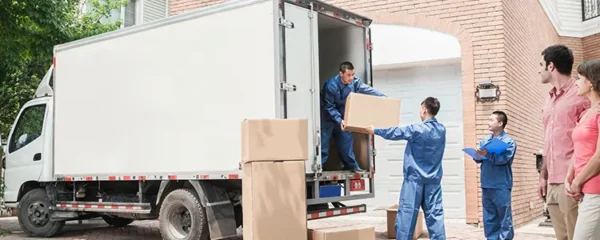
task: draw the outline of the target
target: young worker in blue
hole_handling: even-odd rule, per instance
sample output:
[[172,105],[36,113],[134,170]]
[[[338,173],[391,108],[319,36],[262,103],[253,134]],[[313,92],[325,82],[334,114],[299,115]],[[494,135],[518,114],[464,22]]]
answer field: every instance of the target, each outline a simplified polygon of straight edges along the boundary
[[[494,111],[489,118],[488,123],[491,134],[481,140],[477,152],[479,155],[487,157],[483,160],[473,160],[481,165],[480,177],[482,192],[483,216],[485,237],[489,240],[506,240],[513,239],[514,235],[511,204],[511,190],[513,186],[512,167],[513,160],[517,147],[515,142],[504,130],[508,120],[507,115],[501,111]],[[494,153],[488,152],[485,148],[493,138],[500,140],[510,146],[501,153]]]
[[442,166],[442,159],[444,154],[446,141],[446,127],[437,121],[436,116],[440,108],[440,102],[436,98],[428,97],[421,104],[420,116],[422,123],[401,127],[395,127],[384,129],[367,128],[369,132],[389,140],[407,140],[403,161],[404,169],[404,179],[401,190],[395,227],[397,240],[412,240],[419,210],[423,208],[430,239],[435,240],[446,240],[441,182],[443,173]]
[[323,164],[328,160],[331,138],[333,138],[341,158],[343,166],[343,170],[351,170],[357,172],[365,172],[358,166],[353,149],[353,140],[352,133],[343,130],[345,126],[343,118],[347,97],[351,92],[379,96],[385,96],[384,94],[366,84],[360,79],[356,77],[353,64],[349,62],[342,62],[339,67],[339,74],[331,78],[325,82],[321,90],[321,158]]

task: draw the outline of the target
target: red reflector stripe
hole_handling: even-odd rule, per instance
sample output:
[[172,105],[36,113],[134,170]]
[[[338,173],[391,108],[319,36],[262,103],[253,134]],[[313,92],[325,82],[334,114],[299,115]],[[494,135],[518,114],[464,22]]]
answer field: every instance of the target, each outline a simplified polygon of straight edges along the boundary
[[141,180],[146,180],[146,176],[138,176],[138,179]]
[[62,208],[66,208],[67,205],[65,204],[60,204],[58,205]]
[[86,179],[85,177],[86,181],[92,181],[93,179],[93,177],[86,177]]
[[341,209],[340,212],[340,214],[346,214],[347,213],[347,209]]
[[123,176],[123,180],[131,180],[131,176]]
[[53,57],[53,63],[55,69],[56,67],[56,57]]
[[169,175],[168,178],[170,180],[177,180],[177,176],[175,175]]
[[202,179],[209,179],[209,175],[200,175],[199,178]]
[[318,218],[319,218],[319,213],[315,213],[311,214],[311,219]]
[[73,178],[71,177],[66,177],[65,180],[66,181],[68,182],[73,181]]
[[111,181],[113,181],[117,180],[117,177],[116,176],[110,176],[107,178]]
[[131,210],[133,209],[133,206],[126,206],[126,209]]
[[104,205],[98,205],[98,208],[103,209],[104,209]]
[[360,210],[360,208],[358,207],[354,207],[353,210],[355,212],[359,212]]
[[229,174],[228,177],[230,179],[239,179],[239,175],[237,174]]
[[328,216],[333,216],[334,215],[333,211],[328,211],[326,212],[326,216],[330,217]]
[[85,203],[84,208],[92,208],[92,206],[88,204],[86,204]]
[[77,204],[72,204],[72,208],[77,208],[80,206]]

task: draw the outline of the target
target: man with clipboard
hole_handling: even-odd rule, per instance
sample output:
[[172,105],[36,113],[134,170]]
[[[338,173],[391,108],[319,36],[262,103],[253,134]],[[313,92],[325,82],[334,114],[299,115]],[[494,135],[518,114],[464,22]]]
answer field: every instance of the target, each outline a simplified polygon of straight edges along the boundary
[[487,239],[514,239],[514,229],[512,217],[511,200],[511,191],[513,186],[512,165],[513,160],[517,147],[515,142],[504,130],[507,123],[507,115],[501,111],[494,111],[489,118],[489,131],[493,133],[480,141],[479,149],[471,149],[474,154],[467,149],[463,150],[473,157],[475,162],[479,163],[481,168],[480,175],[482,194],[483,216],[484,226],[484,232]]

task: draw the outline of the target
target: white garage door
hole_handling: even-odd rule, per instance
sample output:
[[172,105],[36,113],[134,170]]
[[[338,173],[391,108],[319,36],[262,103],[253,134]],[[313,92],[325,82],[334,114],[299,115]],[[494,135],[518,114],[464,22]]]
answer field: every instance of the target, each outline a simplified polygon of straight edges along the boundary
[[[443,162],[444,173],[442,183],[445,218],[466,218],[465,198],[464,167],[464,156],[461,150],[463,145],[462,91],[461,86],[461,71],[459,63],[437,66],[415,67],[400,69],[374,71],[374,87],[381,90],[388,96],[401,99],[401,113],[400,120],[402,125],[420,122],[419,111],[422,100],[429,96],[438,97],[441,107],[437,117],[438,121],[445,125],[447,129],[447,142]],[[375,198],[370,205],[374,207],[389,206],[398,202],[399,193],[403,179],[403,159],[406,141],[387,141],[377,136],[376,141],[377,154],[376,158],[375,193]]]

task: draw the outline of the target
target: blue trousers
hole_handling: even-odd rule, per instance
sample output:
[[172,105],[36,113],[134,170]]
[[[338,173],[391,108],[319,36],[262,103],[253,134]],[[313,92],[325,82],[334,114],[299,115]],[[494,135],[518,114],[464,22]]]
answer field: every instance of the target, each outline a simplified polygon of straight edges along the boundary
[[345,170],[352,170],[358,168],[358,164],[357,164],[353,150],[353,138],[351,132],[343,131],[341,130],[341,126],[334,121],[326,120],[321,122],[321,149],[322,165],[328,160],[331,138],[333,138],[335,142],[337,148]]
[[430,239],[435,240],[446,240],[444,218],[442,199],[442,190],[440,184],[424,184],[409,180],[405,178],[401,188],[398,212],[395,224],[396,236],[396,240],[412,240],[414,234],[416,222],[418,218],[419,208],[423,208],[426,223]]
[[482,188],[483,222],[484,220],[484,231],[486,239],[491,240],[510,240],[514,238],[514,232],[512,216],[511,201],[511,190]]

